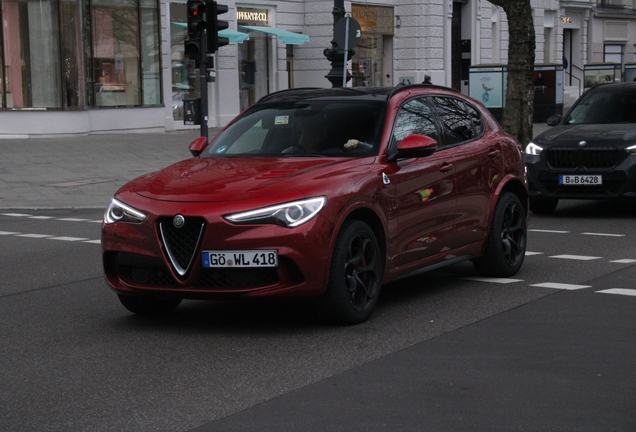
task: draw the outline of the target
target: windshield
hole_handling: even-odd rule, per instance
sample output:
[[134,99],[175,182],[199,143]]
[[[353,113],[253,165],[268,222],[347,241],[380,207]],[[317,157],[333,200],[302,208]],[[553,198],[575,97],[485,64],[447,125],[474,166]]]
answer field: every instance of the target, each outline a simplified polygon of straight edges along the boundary
[[385,102],[365,101],[322,101],[288,103],[267,103],[254,106],[246,112],[220,135],[200,157],[257,157],[270,156],[283,157],[320,155],[332,157],[357,157],[375,155],[379,148],[384,121]]
[[627,90],[615,91],[618,89],[600,88],[596,91],[592,91],[587,93],[574,108],[568,117],[564,121],[565,124],[597,124],[620,123],[636,123],[636,90]]

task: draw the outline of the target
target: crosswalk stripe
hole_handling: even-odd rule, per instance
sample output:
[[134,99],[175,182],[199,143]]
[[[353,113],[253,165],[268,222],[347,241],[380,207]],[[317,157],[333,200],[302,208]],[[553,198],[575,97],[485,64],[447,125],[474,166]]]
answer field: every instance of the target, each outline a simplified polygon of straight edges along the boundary
[[617,234],[603,233],[583,232],[582,235],[595,236],[617,237],[625,237],[625,235],[623,234]]
[[601,259],[601,257],[585,256],[573,255],[563,254],[565,255],[560,255],[550,256],[550,258],[568,259],[573,260],[578,260],[587,261],[592,260]]
[[533,284],[529,286],[537,287],[557,289],[570,290],[575,290],[587,288],[591,288],[591,286],[583,285],[568,284],[549,282],[545,282],[547,283]]
[[466,277],[461,279],[466,280],[491,283],[507,284],[519,282],[523,282],[524,281],[520,279],[500,278],[477,277]]
[[613,288],[609,289],[597,291],[595,292],[599,293],[614,294],[630,296],[636,296],[636,291],[635,289]]

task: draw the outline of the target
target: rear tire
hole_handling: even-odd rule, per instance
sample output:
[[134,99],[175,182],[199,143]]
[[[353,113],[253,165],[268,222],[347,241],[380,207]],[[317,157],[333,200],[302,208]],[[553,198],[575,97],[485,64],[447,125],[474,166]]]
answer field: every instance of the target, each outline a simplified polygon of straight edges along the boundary
[[316,309],[321,318],[330,323],[348,325],[361,323],[369,319],[377,302],[381,287],[382,277],[382,259],[381,250],[374,233],[368,225],[362,221],[350,220],[343,224],[335,244],[331,264],[329,282],[326,293],[316,304]]
[[517,273],[524,261],[527,237],[526,215],[520,201],[516,195],[510,192],[506,192],[500,197],[495,209],[484,255],[474,260],[473,263],[478,272],[484,276],[497,277],[508,277]]
[[180,299],[160,298],[148,296],[126,295],[118,294],[118,297],[123,306],[128,310],[136,314],[147,316],[155,316],[166,315],[172,312],[178,307],[182,300]]
[[531,212],[537,214],[549,214],[553,213],[556,208],[558,204],[559,199],[549,198],[530,198],[529,203]]

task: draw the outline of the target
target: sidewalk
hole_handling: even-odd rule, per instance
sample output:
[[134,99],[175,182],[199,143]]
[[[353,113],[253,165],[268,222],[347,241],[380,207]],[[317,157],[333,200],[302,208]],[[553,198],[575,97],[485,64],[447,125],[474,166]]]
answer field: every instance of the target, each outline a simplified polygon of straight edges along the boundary
[[[0,140],[0,209],[94,208],[105,208],[116,190],[127,182],[140,175],[160,169],[180,160],[191,157],[188,147],[190,142],[201,135],[198,130],[164,133],[104,134],[100,135]],[[534,124],[535,135],[549,127],[544,124]],[[210,129],[209,136],[213,137],[219,129]]]

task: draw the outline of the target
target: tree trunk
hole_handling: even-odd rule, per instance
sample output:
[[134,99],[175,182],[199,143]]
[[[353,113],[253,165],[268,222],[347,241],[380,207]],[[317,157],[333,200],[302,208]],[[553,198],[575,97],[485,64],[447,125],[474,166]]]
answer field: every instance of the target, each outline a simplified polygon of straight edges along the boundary
[[508,18],[509,36],[508,59],[508,80],[505,107],[503,111],[502,128],[513,136],[524,146],[531,141],[533,134],[532,130],[534,109],[534,97],[533,76],[535,57],[535,31],[530,0],[488,0],[493,4],[503,8]]

